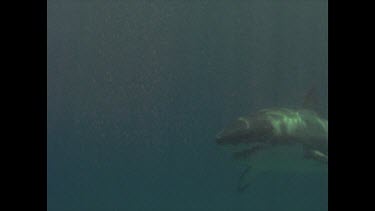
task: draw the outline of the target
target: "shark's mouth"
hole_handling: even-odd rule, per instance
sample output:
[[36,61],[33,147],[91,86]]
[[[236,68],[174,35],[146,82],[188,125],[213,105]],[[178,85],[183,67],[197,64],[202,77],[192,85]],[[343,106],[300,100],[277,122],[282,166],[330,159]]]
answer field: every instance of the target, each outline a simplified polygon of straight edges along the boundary
[[233,152],[233,158],[236,160],[242,160],[250,158],[250,157],[259,152],[269,147],[268,145],[262,144],[257,144],[252,146],[247,149],[237,151]]

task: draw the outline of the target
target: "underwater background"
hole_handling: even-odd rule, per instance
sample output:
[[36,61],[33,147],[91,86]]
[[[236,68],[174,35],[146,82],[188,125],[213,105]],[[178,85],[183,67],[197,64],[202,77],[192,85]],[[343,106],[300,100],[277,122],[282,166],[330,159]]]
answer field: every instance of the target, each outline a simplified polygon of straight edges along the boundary
[[240,193],[236,191],[237,180],[244,167],[215,144],[215,135],[224,127],[238,116],[269,107],[299,107],[307,91],[313,86],[319,95],[321,114],[327,118],[328,94],[328,4],[326,0],[243,0],[239,1],[213,0],[48,0],[47,47],[48,100],[47,127],[47,205],[49,211],[110,211],[114,210],[139,211],[161,210],[166,211],[232,211],[250,210],[255,211],[326,211],[328,206],[328,188],[327,175],[270,175],[257,179],[246,192]]

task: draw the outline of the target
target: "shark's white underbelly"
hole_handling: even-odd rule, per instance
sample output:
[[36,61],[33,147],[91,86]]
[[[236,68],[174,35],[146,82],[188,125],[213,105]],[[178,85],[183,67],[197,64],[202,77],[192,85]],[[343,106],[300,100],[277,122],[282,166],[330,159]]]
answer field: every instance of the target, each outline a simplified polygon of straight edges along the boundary
[[305,158],[303,151],[302,146],[298,145],[292,146],[279,146],[268,148],[269,149],[260,150],[245,160],[242,161],[251,166],[255,170],[268,172],[273,171],[271,172],[290,173],[310,173],[323,172],[328,171],[327,165],[325,165],[315,160]]

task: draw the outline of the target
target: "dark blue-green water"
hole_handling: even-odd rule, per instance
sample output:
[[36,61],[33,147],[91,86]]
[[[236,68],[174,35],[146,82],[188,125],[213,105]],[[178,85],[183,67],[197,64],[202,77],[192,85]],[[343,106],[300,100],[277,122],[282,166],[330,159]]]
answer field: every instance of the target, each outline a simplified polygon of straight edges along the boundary
[[270,175],[257,179],[245,193],[236,192],[237,180],[244,168],[214,143],[215,135],[234,118],[259,109],[278,106],[293,107],[300,105],[307,90],[313,86],[318,90],[323,111],[327,111],[328,21],[327,0],[255,0],[239,1],[217,0],[169,0],[121,0],[48,0],[48,145],[48,211],[155,211],[238,211],[326,211],[328,206],[327,175]]

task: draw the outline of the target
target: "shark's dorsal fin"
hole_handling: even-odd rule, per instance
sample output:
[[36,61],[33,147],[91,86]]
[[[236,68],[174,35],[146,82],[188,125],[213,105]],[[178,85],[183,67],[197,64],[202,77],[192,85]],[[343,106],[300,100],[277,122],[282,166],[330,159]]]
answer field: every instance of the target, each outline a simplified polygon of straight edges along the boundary
[[313,111],[318,112],[319,108],[318,107],[319,103],[318,101],[317,92],[315,87],[313,87],[309,89],[304,97],[303,103],[302,104],[302,108],[305,109]]

